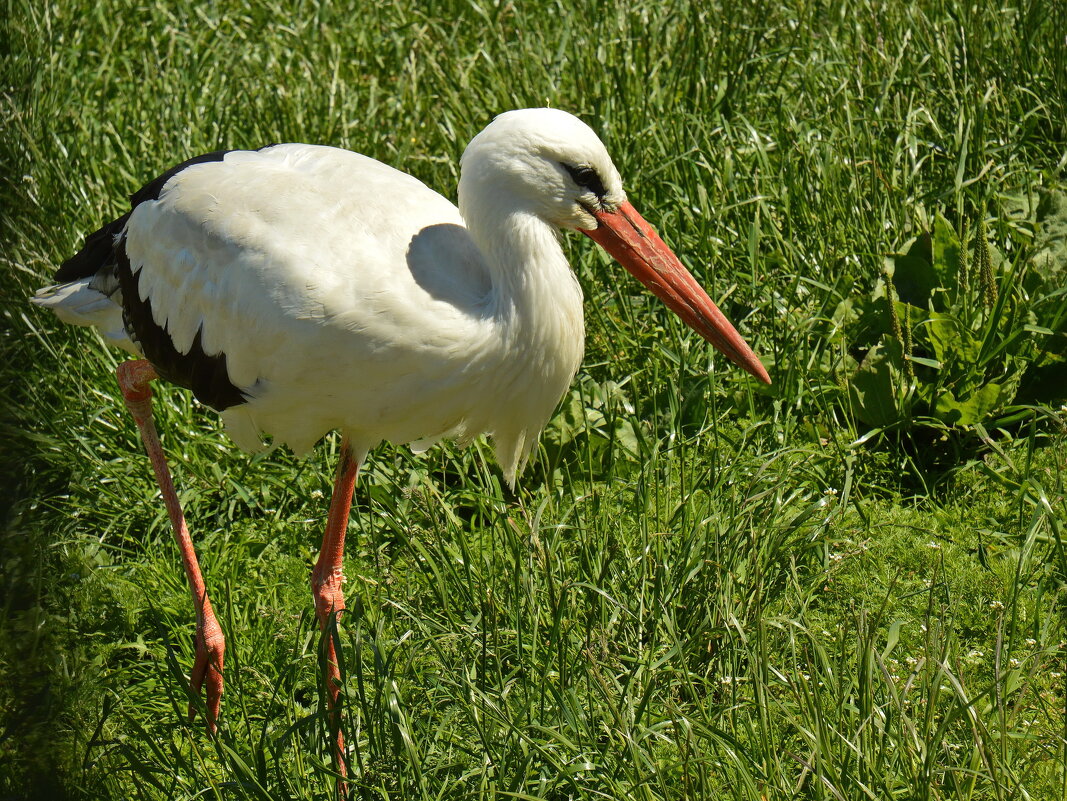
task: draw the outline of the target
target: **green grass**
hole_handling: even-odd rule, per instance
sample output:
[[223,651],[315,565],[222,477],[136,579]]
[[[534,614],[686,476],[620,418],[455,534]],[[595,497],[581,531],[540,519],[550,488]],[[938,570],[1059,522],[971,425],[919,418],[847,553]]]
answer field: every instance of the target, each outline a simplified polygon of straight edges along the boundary
[[156,415],[228,643],[222,726],[214,742],[184,716],[194,619],[174,543],[134,427],[117,400],[114,351],[28,306],[24,298],[146,179],[195,152],[292,140],[343,145],[397,165],[451,195],[461,148],[497,111],[546,103],[579,113],[605,138],[638,206],[695,272],[767,363],[776,384],[765,390],[725,363],[580,237],[565,242],[587,295],[587,361],[514,495],[506,491],[484,443],[417,456],[388,446],[374,452],[360,481],[346,564],[348,609],[340,627],[355,796],[370,799],[1067,799],[1067,551],[1064,546],[1067,412],[1060,397],[1005,430],[874,438],[840,399],[852,356],[835,310],[873,291],[886,259],[943,214],[953,221],[985,216],[992,238],[1024,249],[1035,224],[1011,198],[1063,187],[1067,165],[1067,13],[1054,3],[732,3],[343,3],[222,0],[182,10],[180,3],[4,3],[0,218],[2,250],[3,608],[0,618],[0,799],[324,799],[332,788],[308,576],[320,536],[338,442],[328,437],[307,460],[236,453],[213,416],[176,388],[161,390]]

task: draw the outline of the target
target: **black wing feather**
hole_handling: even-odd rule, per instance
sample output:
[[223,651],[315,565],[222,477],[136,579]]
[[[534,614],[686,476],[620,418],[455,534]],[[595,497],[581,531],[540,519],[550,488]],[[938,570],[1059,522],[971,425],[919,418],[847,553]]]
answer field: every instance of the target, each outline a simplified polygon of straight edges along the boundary
[[[65,283],[93,276],[100,270],[115,266],[114,241],[124,228],[132,212],[128,212],[117,219],[107,223],[98,230],[87,236],[81,249],[73,256],[62,263],[54,277],[56,283]],[[221,161],[230,150],[219,150],[191,158],[171,168],[130,196],[131,210],[141,203],[150,200],[157,200],[167,182],[178,173],[190,166],[206,162]]]
[[61,265],[54,278],[59,284],[92,277],[104,271],[116,274],[122,293],[123,319],[126,331],[161,377],[192,390],[199,401],[219,411],[245,402],[248,398],[229,380],[225,354],[207,355],[203,349],[199,330],[188,353],[178,351],[165,327],[155,323],[150,299],[141,299],[138,290],[138,276],[133,273],[123,242],[116,240],[126,226],[133,208],[144,202],[158,199],[168,181],[181,171],[192,165],[223,160],[229,150],[219,150],[189,159],[173,167],[141,188],[130,197],[131,211],[106,224],[86,238],[81,249]]

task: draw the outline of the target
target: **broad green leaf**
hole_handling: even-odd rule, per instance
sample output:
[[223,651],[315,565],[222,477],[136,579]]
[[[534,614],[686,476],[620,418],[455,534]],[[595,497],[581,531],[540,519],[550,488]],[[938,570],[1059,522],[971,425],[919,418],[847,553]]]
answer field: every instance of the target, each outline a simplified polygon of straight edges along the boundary
[[1037,208],[1038,231],[1034,243],[1035,250],[1033,261],[1035,272],[1051,288],[1063,286],[1063,275],[1067,270],[1067,193],[1057,190],[1044,190]]
[[1056,334],[1056,332],[1046,327],[1036,325],[1024,324],[1023,329],[1028,332],[1051,336]]
[[616,443],[625,454],[635,460],[640,458],[641,454],[640,443],[635,429],[633,423],[630,419],[620,417],[616,422],[614,433]]
[[958,400],[950,390],[945,390],[938,398],[935,409],[935,416],[944,422],[952,425],[967,426],[982,421],[1001,405],[1002,385],[995,383],[989,383],[979,389],[963,401]]
[[961,247],[960,242],[954,230],[942,214],[938,213],[935,218],[932,239],[932,266],[941,287],[948,288],[957,286],[960,282],[960,257]]
[[835,328],[839,328],[847,322],[852,322],[858,316],[853,307],[855,302],[850,298],[844,298],[837,306],[831,316]]
[[902,370],[903,356],[901,344],[890,336],[883,336],[882,341],[869,351],[851,381],[849,388],[850,398],[857,417],[866,424],[879,427],[886,426],[899,421],[910,413],[910,403],[906,399],[906,384]]
[[891,257],[894,287],[900,300],[923,309],[927,308],[933,290],[941,285],[932,264],[931,237],[925,233],[915,239],[905,254],[896,254]]
[[961,370],[976,364],[980,351],[981,344],[963,324],[959,318],[950,314],[932,312],[923,330],[934,350],[937,360],[951,369]]

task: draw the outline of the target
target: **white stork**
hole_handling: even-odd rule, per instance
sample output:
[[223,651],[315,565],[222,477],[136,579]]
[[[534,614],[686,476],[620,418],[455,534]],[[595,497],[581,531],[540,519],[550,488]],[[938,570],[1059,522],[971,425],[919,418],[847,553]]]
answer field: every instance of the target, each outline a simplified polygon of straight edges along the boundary
[[[208,154],[179,164],[132,195],[130,212],[97,231],[32,300],[70,323],[96,326],[107,340],[137,356],[117,371],[121,390],[141,432],[177,537],[197,613],[196,658],[190,678],[195,692],[206,686],[207,726],[214,732],[221,698],[224,645],[152,420],[149,382],[159,376],[192,390],[201,402],[219,411],[232,438],[245,449],[256,448],[265,434],[303,454],[328,431],[340,429],[345,437],[323,543],[311,580],[319,623],[324,632],[344,607],[341,585],[344,539],[355,478],[366,453],[382,440],[423,448],[446,436],[463,443],[482,433],[491,434],[504,476],[511,484],[580,365],[584,336],[582,292],[558,242],[560,229],[578,230],[592,238],[725,356],[767,384],[771,381],[758,359],[668,247],[627,201],[618,172],[595,132],[572,115],[549,108],[503,113],[471,141],[462,158],[458,208],[414,178],[363,155],[330,147],[296,144]],[[336,703],[340,680],[331,636],[324,637],[337,769],[345,770]]]

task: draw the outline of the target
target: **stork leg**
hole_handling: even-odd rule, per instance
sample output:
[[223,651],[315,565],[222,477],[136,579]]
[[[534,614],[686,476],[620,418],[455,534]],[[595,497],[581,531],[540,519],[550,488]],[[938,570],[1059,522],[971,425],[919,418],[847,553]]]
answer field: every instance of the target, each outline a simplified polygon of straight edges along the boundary
[[[223,686],[224,636],[211,606],[190,536],[157,433],[152,415],[150,382],[158,377],[154,369],[146,360],[122,362],[117,369],[117,377],[125,403],[137,425],[156,477],[180,551],[197,615],[195,658],[189,681],[194,693],[200,694],[202,688],[206,688],[207,729],[212,735],[216,730]],[[191,702],[189,716],[191,721],[195,711]]]
[[[340,674],[335,646],[336,634],[336,623],[346,606],[342,592],[344,543],[355,483],[361,464],[361,457],[355,455],[346,437],[342,442],[340,462],[337,471],[326,528],[319,557],[312,572],[311,581],[318,621],[321,629],[325,663],[325,677],[331,729],[335,733],[334,750],[335,767],[342,776],[348,775],[344,759],[344,742],[340,727],[340,711],[338,703],[340,688]],[[345,795],[344,781],[338,781],[338,791],[341,796]]]

